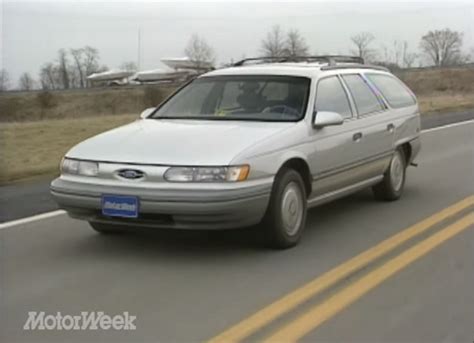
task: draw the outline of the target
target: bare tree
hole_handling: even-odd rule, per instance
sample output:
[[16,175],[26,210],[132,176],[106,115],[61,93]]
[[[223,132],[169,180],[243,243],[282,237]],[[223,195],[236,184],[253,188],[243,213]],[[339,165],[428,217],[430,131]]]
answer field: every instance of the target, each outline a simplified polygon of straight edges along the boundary
[[408,43],[409,42],[405,41],[403,43],[403,66],[406,68],[412,68],[415,62],[418,57],[418,54],[413,52],[409,52],[408,49]]
[[58,71],[56,66],[52,63],[48,63],[44,65],[43,65],[40,71],[40,73],[39,77],[41,85],[43,89],[57,89],[58,87]]
[[377,63],[382,65],[389,66],[393,69],[406,67],[407,68],[412,67],[418,57],[418,54],[411,52],[409,52],[408,43],[407,41],[399,41],[395,40],[393,43],[392,48],[388,48],[384,45],[382,46],[383,56],[383,60]]
[[130,72],[136,72],[138,70],[137,65],[136,63],[132,61],[127,61],[129,62],[123,62],[120,66],[119,68],[122,70],[124,70]]
[[420,39],[420,48],[435,66],[446,66],[458,64],[465,62],[466,56],[463,56],[461,50],[463,42],[463,33],[456,31],[452,31],[448,28],[441,30],[430,31]]
[[31,75],[27,72],[26,72],[22,74],[19,79],[19,88],[22,90],[29,91],[35,88],[35,82]]
[[[109,69],[105,66],[99,67],[99,54],[97,49],[89,46],[75,49],[74,48],[67,50],[61,48],[58,52],[58,59],[54,62],[47,63],[40,68],[39,81],[43,89],[57,89],[80,88],[84,88],[88,86],[87,76],[93,73],[103,71]],[[70,62],[70,57],[73,60]]]
[[295,29],[291,29],[293,30],[288,31],[287,36],[285,42],[285,46],[284,51],[285,55],[294,57],[295,56],[307,56],[309,50],[305,40],[301,35],[299,31]]
[[86,77],[84,67],[84,48],[80,48],[76,49],[70,49],[70,53],[74,61],[74,65],[75,69],[73,69],[75,74],[77,75],[79,86],[81,88],[85,88],[86,82]]
[[364,60],[372,60],[375,56],[375,51],[370,46],[376,38],[370,33],[368,32],[363,32],[351,37],[351,42],[355,45],[355,49],[350,52],[360,57],[364,58]]
[[199,35],[195,34],[190,39],[184,51],[185,55],[192,61],[194,62],[197,68],[208,68],[214,65],[215,61],[215,56],[214,51],[211,46],[207,43],[205,39],[200,37]]
[[81,80],[82,80],[80,73],[77,69],[75,65],[71,63],[72,64],[68,64],[67,69],[68,67],[69,85],[69,87],[72,88],[82,88]]
[[89,46],[86,46],[82,49],[84,49],[84,59],[83,63],[84,63],[83,67],[86,77],[94,73],[104,71],[108,69],[106,66],[99,67],[99,53],[97,49]]
[[68,63],[69,63],[66,50],[62,49],[61,48],[58,52],[58,70],[60,78],[61,85],[63,89],[69,89],[70,87],[70,78],[69,71],[70,69]]
[[261,45],[261,50],[262,54],[266,57],[281,57],[285,56],[287,52],[286,49],[287,48],[283,32],[279,25],[275,25],[267,34],[266,38],[262,40]]
[[10,85],[10,81],[8,71],[7,73],[6,69],[1,69],[0,72],[0,91],[5,91],[9,89]]
[[395,64],[399,66],[402,66],[403,62],[404,46],[404,44],[397,40],[394,40],[393,43],[393,47],[394,57],[393,59]]

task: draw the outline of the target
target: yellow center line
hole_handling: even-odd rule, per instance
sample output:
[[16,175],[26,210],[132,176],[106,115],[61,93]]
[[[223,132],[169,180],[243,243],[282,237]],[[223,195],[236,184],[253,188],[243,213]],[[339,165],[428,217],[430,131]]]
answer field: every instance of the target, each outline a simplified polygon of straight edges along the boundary
[[361,278],[348,286],[327,300],[320,304],[315,306],[296,319],[279,330],[265,340],[265,342],[294,342],[307,334],[351,304],[375,287],[413,262],[425,255],[444,242],[470,227],[474,222],[474,214],[472,213],[461,219],[429,237],[390,260],[386,263]]
[[422,233],[429,229],[436,224],[456,214],[474,204],[474,196],[469,196],[461,201],[450,206],[412,226],[383,241],[313,280],[299,288],[291,292],[216,336],[208,341],[214,343],[223,342],[228,343],[241,341],[258,330],[299,305],[333,285],[352,273],[364,267],[376,259],[388,253],[405,242]]

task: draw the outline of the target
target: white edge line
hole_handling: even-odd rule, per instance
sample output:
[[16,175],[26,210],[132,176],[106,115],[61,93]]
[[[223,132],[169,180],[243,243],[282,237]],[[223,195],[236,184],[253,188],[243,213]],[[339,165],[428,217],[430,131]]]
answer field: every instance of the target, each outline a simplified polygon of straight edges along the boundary
[[471,124],[474,123],[474,119],[470,120],[468,120],[454,123],[436,127],[420,131],[423,133],[433,132],[436,131],[448,128],[450,128],[467,124]]
[[63,210],[56,210],[54,211],[53,211],[28,217],[15,220],[0,224],[0,230],[19,225],[26,224],[32,222],[49,218],[64,214],[67,213]]
[[[26,224],[32,222],[49,218],[67,213],[63,210],[57,210],[55,211],[49,212],[20,219],[11,221],[4,223],[0,224],[0,230],[19,225]],[[469,120],[445,125],[421,131],[423,133],[427,133],[457,126],[474,123],[474,118],[473,120]]]

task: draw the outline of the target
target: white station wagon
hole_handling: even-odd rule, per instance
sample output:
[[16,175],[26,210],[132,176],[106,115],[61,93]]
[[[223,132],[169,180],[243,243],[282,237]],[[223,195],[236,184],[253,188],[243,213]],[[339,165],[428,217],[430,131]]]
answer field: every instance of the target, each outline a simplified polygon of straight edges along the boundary
[[156,108],[144,110],[139,120],[88,139],[71,149],[61,162],[61,176],[51,183],[51,193],[59,205],[72,217],[87,220],[94,229],[102,233],[114,232],[126,226],[187,229],[223,229],[251,226],[265,230],[268,241],[273,247],[284,248],[295,245],[301,238],[305,225],[307,209],[371,186],[376,199],[395,200],[401,196],[405,184],[406,170],[420,150],[420,125],[419,110],[415,96],[403,83],[384,68],[366,65],[361,58],[342,56],[315,56],[300,58],[257,58],[240,61],[232,67],[209,72],[189,82]]

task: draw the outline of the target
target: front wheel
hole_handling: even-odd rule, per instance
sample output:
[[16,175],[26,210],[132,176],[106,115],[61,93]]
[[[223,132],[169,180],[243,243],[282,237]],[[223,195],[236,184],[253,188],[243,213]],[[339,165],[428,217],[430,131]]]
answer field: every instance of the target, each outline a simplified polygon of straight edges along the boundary
[[406,176],[406,161],[404,153],[402,149],[398,148],[392,157],[389,167],[385,173],[382,181],[378,184],[372,187],[375,198],[379,200],[392,201],[399,199],[402,193],[405,184]]
[[265,232],[267,241],[271,247],[282,249],[294,246],[298,243],[302,235],[306,220],[307,205],[306,198],[306,192],[303,180],[299,173],[292,169],[285,169],[279,173],[276,177],[269,204],[264,218],[261,224]]

